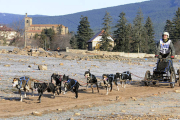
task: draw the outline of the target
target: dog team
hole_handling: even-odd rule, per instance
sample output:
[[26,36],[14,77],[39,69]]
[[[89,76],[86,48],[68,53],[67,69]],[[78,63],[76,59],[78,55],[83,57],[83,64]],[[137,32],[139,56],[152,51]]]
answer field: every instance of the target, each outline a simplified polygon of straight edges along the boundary
[[[32,90],[32,96],[34,96],[33,92],[33,88],[31,85],[32,82],[34,82],[34,88],[37,92],[38,91],[39,98],[38,99],[40,104],[41,100],[41,97],[45,91],[54,93],[53,94],[55,99],[55,93],[56,91],[58,95],[61,94],[61,86],[63,81],[64,85],[64,93],[62,94],[66,94],[67,91],[71,91],[75,92],[75,98],[78,98],[78,91],[80,84],[77,80],[70,78],[64,74],[65,75],[61,75],[54,73],[51,76],[51,82],[47,83],[41,83],[37,80],[30,78],[26,76],[18,78],[14,78],[12,84],[13,87],[18,89],[21,99],[20,98],[21,103],[23,99],[21,92],[22,91],[24,91],[25,93],[25,99],[26,97],[26,93],[27,91]],[[132,79],[131,77],[131,73],[128,71],[126,71],[122,73],[110,74],[103,74],[102,77],[103,82],[106,88],[106,95],[108,95],[109,90],[111,93],[112,89],[112,85],[113,83],[116,85],[118,92],[119,90],[119,88],[117,82],[120,81],[121,86],[125,88],[126,86],[127,81],[128,79],[130,83]],[[97,88],[98,94],[99,92],[98,82],[95,75],[91,74],[90,70],[86,71],[85,71],[84,75],[87,80],[87,84],[86,89],[87,89],[89,84],[91,85],[92,93],[94,93],[93,86],[95,84]]]

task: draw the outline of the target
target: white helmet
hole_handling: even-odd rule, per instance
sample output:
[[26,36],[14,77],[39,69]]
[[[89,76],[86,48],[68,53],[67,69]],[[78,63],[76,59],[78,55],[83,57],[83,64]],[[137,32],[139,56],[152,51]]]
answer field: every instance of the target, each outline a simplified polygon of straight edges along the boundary
[[169,39],[169,33],[167,32],[163,32],[162,36],[163,35],[167,35]]

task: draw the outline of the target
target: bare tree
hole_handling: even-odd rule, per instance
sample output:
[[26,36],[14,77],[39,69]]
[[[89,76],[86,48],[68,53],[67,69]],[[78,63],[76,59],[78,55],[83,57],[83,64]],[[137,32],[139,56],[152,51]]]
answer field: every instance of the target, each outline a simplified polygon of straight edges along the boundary
[[52,51],[53,50],[57,50],[57,48],[60,48],[62,50],[66,49],[66,47],[70,47],[69,48],[71,47],[70,42],[70,40],[72,36],[71,34],[67,34],[63,35],[55,35],[55,39],[52,41],[51,46]]

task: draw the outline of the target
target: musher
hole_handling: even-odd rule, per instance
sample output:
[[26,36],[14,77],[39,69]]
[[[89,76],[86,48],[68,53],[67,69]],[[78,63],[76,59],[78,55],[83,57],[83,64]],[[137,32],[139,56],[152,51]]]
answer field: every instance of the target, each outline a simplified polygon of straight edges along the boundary
[[[160,39],[159,44],[158,44],[156,52],[155,57],[160,59],[165,58],[167,59],[165,60],[171,60],[171,62],[173,58],[174,60],[175,54],[175,49],[172,42],[169,38],[169,33],[167,32],[163,32],[162,37],[162,39]],[[173,67],[173,61],[171,65],[170,63],[170,68]],[[161,62],[160,60],[159,62]]]

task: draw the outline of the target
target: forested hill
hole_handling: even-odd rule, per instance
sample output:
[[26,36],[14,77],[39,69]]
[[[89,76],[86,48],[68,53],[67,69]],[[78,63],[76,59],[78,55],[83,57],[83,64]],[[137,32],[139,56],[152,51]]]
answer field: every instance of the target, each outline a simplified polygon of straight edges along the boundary
[[[71,31],[77,31],[77,27],[79,24],[80,19],[81,15],[86,16],[87,16],[90,23],[91,27],[94,31],[94,33],[98,32],[102,27],[102,19],[104,16],[106,11],[109,12],[113,19],[113,23],[112,26],[115,26],[119,17],[118,17],[121,12],[125,12],[128,22],[132,23],[137,13],[137,12],[140,7],[143,13],[144,21],[145,22],[147,17],[149,16],[153,22],[156,35],[156,40],[160,38],[165,24],[167,19],[172,20],[175,14],[175,13],[180,5],[180,0],[151,0],[149,1],[145,1],[145,2],[129,4],[112,7],[105,8],[101,9],[98,9],[87,11],[71,14],[60,16],[43,16],[39,15],[31,16],[28,17],[33,17],[33,24],[62,24],[68,27],[70,32]],[[22,19],[26,16],[24,15],[16,15],[12,14],[0,13],[0,23],[10,24],[11,23],[15,21],[15,20]]]

